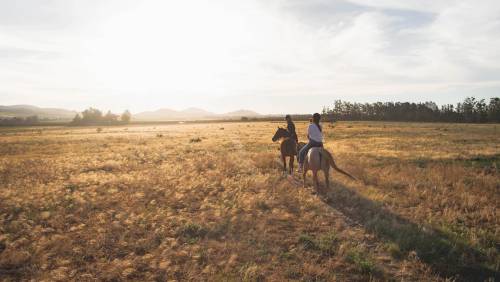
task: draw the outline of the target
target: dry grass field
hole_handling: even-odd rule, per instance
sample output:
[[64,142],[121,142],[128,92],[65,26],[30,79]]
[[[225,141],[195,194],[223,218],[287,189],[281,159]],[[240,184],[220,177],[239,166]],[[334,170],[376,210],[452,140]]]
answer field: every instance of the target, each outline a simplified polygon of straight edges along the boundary
[[[332,189],[326,190],[322,176],[320,191],[313,191],[310,174],[307,188],[302,188],[298,174],[291,177],[282,175],[277,144],[271,142],[277,123],[254,122],[250,123],[218,123],[115,127],[97,127],[9,128],[0,129],[0,281],[120,281],[124,280],[161,281],[438,281],[494,281],[499,279],[500,257],[500,225],[499,218],[500,182],[500,129],[498,125],[342,122],[333,125],[325,124],[326,146],[334,155],[338,165],[353,174],[358,180],[354,181],[332,171]],[[306,123],[297,123],[299,138],[304,139]]]

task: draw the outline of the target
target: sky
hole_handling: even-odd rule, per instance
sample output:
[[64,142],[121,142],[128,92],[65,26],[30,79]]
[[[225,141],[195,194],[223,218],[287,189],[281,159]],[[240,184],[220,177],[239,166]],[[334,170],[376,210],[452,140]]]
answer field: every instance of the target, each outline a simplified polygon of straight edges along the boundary
[[141,1],[119,0],[0,0],[0,105],[25,104],[81,110],[90,106],[118,112],[128,109],[134,113],[162,108],[178,109],[197,107],[219,113],[247,108],[261,113],[307,113],[319,111],[339,99],[358,102],[393,101],[434,101],[439,104],[456,103],[468,96],[487,99],[500,96],[500,1],[496,0],[287,0],[182,0],[177,1],[149,0]]

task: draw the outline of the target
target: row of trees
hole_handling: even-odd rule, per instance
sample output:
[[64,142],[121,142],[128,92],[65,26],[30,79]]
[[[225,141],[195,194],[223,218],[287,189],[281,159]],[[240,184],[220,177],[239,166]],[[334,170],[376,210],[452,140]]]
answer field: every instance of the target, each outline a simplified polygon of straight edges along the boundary
[[327,116],[330,120],[364,120],[387,121],[405,121],[446,122],[462,122],[475,123],[500,122],[500,98],[496,97],[490,99],[489,104],[483,99],[479,100],[473,97],[468,97],[462,102],[455,105],[449,104],[438,107],[436,103],[432,102],[417,103],[401,102],[397,102],[355,103],[336,100],[332,108],[326,106],[323,110],[323,114]]
[[114,114],[109,111],[105,114],[99,110],[91,107],[85,110],[80,114],[77,114],[73,119],[71,123],[73,125],[80,125],[101,124],[106,125],[129,123],[132,117],[131,113],[127,110],[120,115]]
[[20,117],[4,118],[0,119],[0,126],[5,125],[5,126],[22,125],[36,125],[39,123],[39,119],[37,115],[33,115],[33,116],[24,117]]

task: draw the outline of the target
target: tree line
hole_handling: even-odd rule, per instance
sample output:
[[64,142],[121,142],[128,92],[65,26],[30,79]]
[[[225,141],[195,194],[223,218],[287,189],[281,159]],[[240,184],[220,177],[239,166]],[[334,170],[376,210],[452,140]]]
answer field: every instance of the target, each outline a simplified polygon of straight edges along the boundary
[[468,97],[462,102],[457,103],[457,105],[447,104],[440,107],[434,102],[408,103],[410,102],[387,102],[365,103],[348,102],[340,100],[334,101],[333,107],[324,107],[322,112],[330,121],[343,120],[349,120],[354,121],[358,120],[379,121],[403,121],[426,122],[454,122],[477,123],[500,123],[500,98],[496,97],[490,99],[488,103],[483,99],[479,100],[473,97]]
[[110,110],[105,114],[99,110],[91,107],[80,113],[76,114],[71,123],[71,125],[96,125],[94,124],[103,125],[125,124],[130,122],[132,115],[128,110],[124,111],[121,115],[113,114]]
[[39,124],[40,121],[37,115],[32,115],[34,116],[22,117],[2,118],[0,120],[0,126],[8,126],[27,125],[35,125]]

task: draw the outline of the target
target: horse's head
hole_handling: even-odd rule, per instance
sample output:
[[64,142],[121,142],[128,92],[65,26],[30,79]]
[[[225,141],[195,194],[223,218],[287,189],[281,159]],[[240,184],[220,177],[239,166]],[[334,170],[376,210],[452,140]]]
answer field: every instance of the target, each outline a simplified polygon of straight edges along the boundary
[[274,135],[272,139],[273,142],[275,142],[280,139],[283,138],[289,137],[289,134],[287,130],[278,126],[278,128]]

